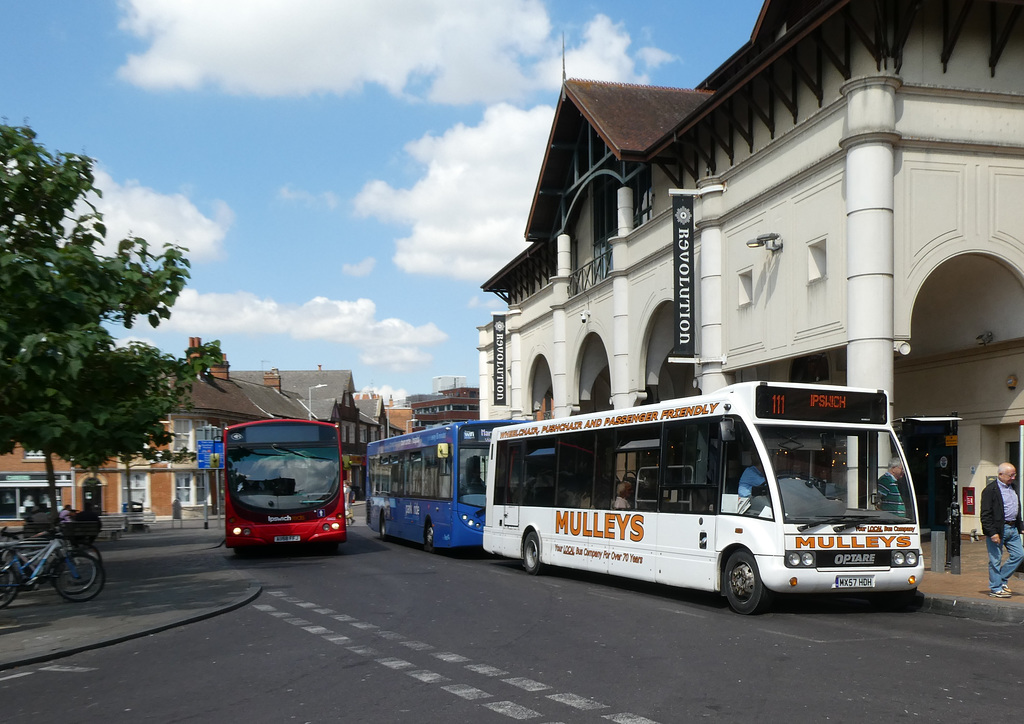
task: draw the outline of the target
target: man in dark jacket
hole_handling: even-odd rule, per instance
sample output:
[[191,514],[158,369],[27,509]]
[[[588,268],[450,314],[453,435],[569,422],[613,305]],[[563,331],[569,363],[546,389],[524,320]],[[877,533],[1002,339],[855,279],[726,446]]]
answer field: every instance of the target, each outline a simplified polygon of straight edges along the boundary
[[[1024,549],[1020,535],[1024,527],[1017,493],[1015,487],[1016,470],[1012,464],[1006,462],[999,465],[997,473],[997,480],[987,485],[981,495],[980,517],[983,533],[986,537],[989,556],[989,574],[990,596],[996,598],[1008,598],[1011,594],[1008,581],[1024,558]],[[1008,554],[1007,562],[1000,566],[1004,546]]]

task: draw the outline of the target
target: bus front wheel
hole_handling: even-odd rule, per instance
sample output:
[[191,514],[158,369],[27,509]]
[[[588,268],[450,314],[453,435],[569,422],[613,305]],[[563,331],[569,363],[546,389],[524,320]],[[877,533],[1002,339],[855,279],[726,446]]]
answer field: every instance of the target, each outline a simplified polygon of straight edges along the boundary
[[742,614],[755,614],[763,612],[770,606],[773,596],[772,592],[766,588],[760,577],[757,565],[753,555],[743,549],[735,552],[729,557],[724,574],[724,586],[726,597],[731,608],[736,612]]
[[379,519],[379,539],[382,541],[386,541],[388,538],[386,527],[385,517],[382,512]]
[[542,567],[539,537],[536,532],[532,531],[527,534],[523,544],[523,566],[525,571],[531,575],[537,575],[540,571]]

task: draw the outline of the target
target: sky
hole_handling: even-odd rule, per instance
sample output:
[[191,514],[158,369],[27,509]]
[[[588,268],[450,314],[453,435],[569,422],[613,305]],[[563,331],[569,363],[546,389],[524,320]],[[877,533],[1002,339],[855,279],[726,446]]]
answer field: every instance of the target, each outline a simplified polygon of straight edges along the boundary
[[431,392],[435,376],[465,376],[470,387],[479,384],[478,329],[506,305],[480,286],[525,248],[524,233],[564,72],[570,78],[684,88],[696,87],[750,38],[762,0],[634,0],[90,0],[0,0],[0,123],[30,126],[48,150],[93,157],[109,242],[133,234],[159,249],[166,243],[186,247],[192,275],[168,319],[155,329],[145,323],[116,333],[182,356],[191,336],[219,341],[233,370],[351,370],[356,388],[396,397]]

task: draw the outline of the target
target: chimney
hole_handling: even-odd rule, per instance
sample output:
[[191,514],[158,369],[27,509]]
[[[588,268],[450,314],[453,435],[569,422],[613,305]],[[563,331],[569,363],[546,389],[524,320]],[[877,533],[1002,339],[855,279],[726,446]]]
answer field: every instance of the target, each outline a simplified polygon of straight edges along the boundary
[[[222,363],[215,365],[211,365],[210,370],[210,374],[215,378],[223,380],[229,380],[229,368],[230,366],[227,360],[226,354],[222,354]],[[194,338],[198,341],[200,338]]]
[[279,392],[281,391],[281,378],[277,368],[271,368],[271,370],[263,372],[263,381],[264,385],[273,388]]

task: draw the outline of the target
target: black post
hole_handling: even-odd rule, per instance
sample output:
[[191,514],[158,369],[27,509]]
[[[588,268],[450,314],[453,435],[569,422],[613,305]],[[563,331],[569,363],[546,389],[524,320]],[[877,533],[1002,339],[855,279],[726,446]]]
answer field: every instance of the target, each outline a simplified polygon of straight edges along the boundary
[[[949,550],[950,570],[952,574],[957,575],[961,574],[961,513],[959,500],[958,479],[958,463],[958,444],[953,446],[952,465],[952,491],[949,521]],[[951,434],[952,438],[958,443],[958,423],[955,419],[950,422]],[[950,416],[956,418],[956,411]]]

